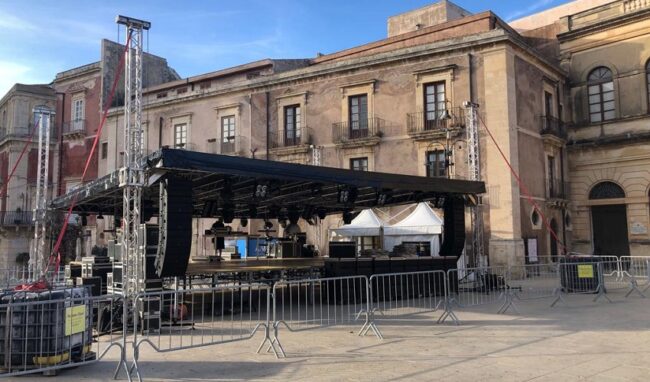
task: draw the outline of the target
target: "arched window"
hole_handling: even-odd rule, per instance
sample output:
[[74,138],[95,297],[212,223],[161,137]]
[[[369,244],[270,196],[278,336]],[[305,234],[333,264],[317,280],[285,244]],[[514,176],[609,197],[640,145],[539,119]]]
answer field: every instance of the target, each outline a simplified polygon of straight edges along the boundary
[[600,199],[604,199],[625,198],[625,192],[620,186],[615,183],[607,181],[599,183],[592,188],[589,194],[589,199],[596,200]]
[[588,77],[588,86],[589,104],[590,122],[595,123],[610,120],[615,118],[615,99],[613,78],[611,70],[605,67],[598,67],[591,71]]

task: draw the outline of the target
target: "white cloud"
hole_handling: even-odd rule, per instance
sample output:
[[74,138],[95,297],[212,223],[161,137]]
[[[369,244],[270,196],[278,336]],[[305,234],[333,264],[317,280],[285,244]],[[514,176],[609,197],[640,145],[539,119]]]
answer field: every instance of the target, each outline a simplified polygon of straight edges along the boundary
[[0,77],[0,98],[6,94],[15,83],[33,84],[42,83],[47,83],[51,82],[51,78],[38,73],[33,70],[33,68],[27,65],[19,63],[7,61],[0,61],[0,73],[3,73]]
[[4,12],[0,17],[0,29],[4,29],[16,31],[33,31],[38,29],[35,25],[23,19],[13,15]]
[[555,2],[557,0],[539,0],[534,2],[527,7],[515,11],[509,14],[506,18],[507,21],[511,21],[518,18],[531,13],[547,6]]

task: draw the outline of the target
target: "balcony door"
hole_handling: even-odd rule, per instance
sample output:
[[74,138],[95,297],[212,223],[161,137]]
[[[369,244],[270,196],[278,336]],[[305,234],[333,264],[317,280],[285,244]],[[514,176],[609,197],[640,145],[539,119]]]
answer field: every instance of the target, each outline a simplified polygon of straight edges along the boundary
[[222,137],[221,138],[221,153],[231,153],[235,151],[235,115],[225,116],[221,118]]
[[284,122],[284,142],[285,146],[294,146],[300,144],[301,130],[301,110],[299,105],[291,105],[284,108],[285,115]]
[[368,98],[366,94],[361,95],[349,96],[349,131],[351,139],[362,138],[368,136]]
[[424,84],[424,109],[425,130],[432,130],[445,126],[439,126],[444,122],[443,118],[445,114],[446,108],[445,82],[435,82],[435,83]]

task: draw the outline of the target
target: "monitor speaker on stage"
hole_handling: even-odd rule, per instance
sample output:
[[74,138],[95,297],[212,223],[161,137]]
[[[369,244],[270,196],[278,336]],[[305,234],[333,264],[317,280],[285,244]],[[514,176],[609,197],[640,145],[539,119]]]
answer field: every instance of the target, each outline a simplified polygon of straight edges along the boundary
[[440,255],[445,256],[461,257],[465,242],[465,203],[464,199],[456,197],[447,197],[443,206],[444,214],[444,227],[443,240],[440,251]]
[[158,248],[155,261],[156,272],[159,277],[165,277],[184,276],[188,265],[191,250],[192,230],[192,182],[179,177],[170,176],[160,182]]

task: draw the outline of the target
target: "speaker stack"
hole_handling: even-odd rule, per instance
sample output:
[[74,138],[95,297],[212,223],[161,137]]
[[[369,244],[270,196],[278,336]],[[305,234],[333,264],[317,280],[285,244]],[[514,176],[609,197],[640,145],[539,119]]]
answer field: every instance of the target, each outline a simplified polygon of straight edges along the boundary
[[443,240],[440,251],[440,256],[446,256],[461,257],[465,242],[465,203],[462,198],[450,197],[445,200],[443,208],[444,212],[444,227]]
[[192,233],[192,182],[185,179],[171,176],[160,182],[160,205],[158,245],[154,266],[158,277],[173,277],[185,275],[190,256]]

